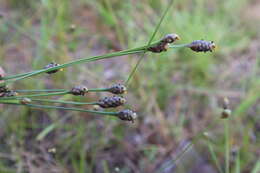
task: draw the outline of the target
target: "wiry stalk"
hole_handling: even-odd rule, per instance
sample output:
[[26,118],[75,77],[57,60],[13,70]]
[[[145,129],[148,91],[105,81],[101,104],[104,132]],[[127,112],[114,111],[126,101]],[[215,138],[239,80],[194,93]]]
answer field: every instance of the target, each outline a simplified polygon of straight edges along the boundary
[[23,104],[15,102],[10,102],[11,101],[3,103],[6,104],[22,106],[37,108],[48,109],[65,110],[81,112],[94,113],[94,114],[107,115],[114,116],[118,115],[118,112],[109,112],[97,111],[84,109],[69,107],[54,106],[46,105],[30,104]]

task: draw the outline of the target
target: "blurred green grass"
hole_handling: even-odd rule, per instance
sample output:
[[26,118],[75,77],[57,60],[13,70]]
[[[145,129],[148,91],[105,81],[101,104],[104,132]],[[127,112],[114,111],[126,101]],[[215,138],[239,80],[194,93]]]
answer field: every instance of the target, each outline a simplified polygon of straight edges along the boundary
[[[159,55],[148,54],[138,69],[130,86],[128,95],[129,101],[138,111],[141,117],[136,124],[126,124],[110,118],[96,118],[70,112],[30,110],[25,108],[4,107],[0,117],[1,127],[1,146],[0,153],[5,153],[12,158],[5,158],[0,160],[0,171],[5,172],[27,172],[37,166],[30,162],[30,157],[39,159],[39,171],[47,166],[65,172],[115,172],[117,167],[122,172],[154,172],[164,163],[169,153],[177,153],[179,144],[186,140],[208,125],[218,114],[218,100],[229,91],[238,91],[238,95],[231,94],[232,107],[234,115],[230,120],[230,126],[229,143],[232,148],[239,148],[239,162],[240,172],[250,172],[257,163],[259,140],[259,53],[250,51],[252,39],[259,40],[259,33],[247,26],[246,18],[243,18],[250,2],[244,0],[236,1],[176,0],[171,11],[163,22],[156,36],[157,40],[167,33],[178,33],[182,39],[179,43],[186,43],[197,39],[214,40],[218,46],[217,51],[212,54],[196,54],[190,50],[182,49],[170,50]],[[0,22],[0,38],[1,42],[0,53],[0,62],[9,74],[40,68],[52,61],[62,63],[75,58],[104,53],[113,50],[135,47],[147,42],[167,5],[167,1],[146,0],[142,1],[102,0],[98,1],[82,0],[75,1],[63,0],[42,0],[37,2],[32,0],[13,0],[0,2],[8,19]],[[98,87],[118,81],[124,81],[137,61],[135,55],[117,60],[90,64],[60,73],[51,78],[39,77],[11,86],[15,88],[68,88],[76,83],[82,83]],[[214,136],[217,143],[212,145],[220,164],[224,166],[225,154],[224,122],[217,124],[209,130]],[[216,170],[215,164],[209,152],[205,152],[208,143],[202,140],[195,148],[203,159]],[[41,159],[42,149],[56,147],[58,152],[53,160]],[[36,141],[37,135],[54,124],[56,126],[40,141]],[[254,73],[248,69],[238,68],[233,64],[246,63],[248,59],[252,63],[249,68],[255,69]],[[192,166],[181,168],[182,163],[178,163],[175,172],[185,172],[192,171]],[[116,76],[111,79],[105,75],[110,71]],[[70,33],[70,28],[73,23],[76,27],[75,31]],[[230,171],[235,172],[232,159]],[[116,69],[121,66],[128,70],[120,71]],[[28,153],[25,157],[24,152]]]

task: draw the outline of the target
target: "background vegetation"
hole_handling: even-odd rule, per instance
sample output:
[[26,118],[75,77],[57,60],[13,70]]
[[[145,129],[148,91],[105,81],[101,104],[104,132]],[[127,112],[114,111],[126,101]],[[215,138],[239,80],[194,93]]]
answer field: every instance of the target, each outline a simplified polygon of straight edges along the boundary
[[[156,36],[156,40],[168,33],[177,33],[182,39],[179,43],[186,43],[197,39],[214,40],[219,48],[213,53],[195,53],[187,49],[173,49],[161,54],[148,54],[139,67],[128,89],[128,105],[134,108],[139,114],[139,119],[133,124],[109,117],[100,117],[84,113],[30,109],[19,107],[0,105],[0,173],[22,173],[71,172],[76,173],[99,172],[176,172],[213,173],[217,172],[252,173],[260,172],[260,140],[260,77],[259,62],[260,38],[259,28],[260,20],[260,2],[241,0],[176,0],[161,26]],[[0,21],[0,64],[9,75],[41,68],[52,61],[62,63],[75,59],[139,46],[147,43],[163,12],[167,7],[167,1],[151,0],[72,0],[0,0],[0,13],[4,16]],[[14,84],[10,87],[17,89],[69,88],[77,84],[83,84],[91,88],[98,88],[124,81],[138,60],[138,56],[130,56],[90,63],[67,69],[63,72],[50,76],[43,75]],[[228,120],[220,119],[222,97],[229,97],[233,114]],[[98,100],[99,96],[90,94],[84,100]],[[53,148],[57,149],[55,154],[48,151]],[[194,135],[203,134],[194,140]],[[70,95],[63,99],[72,99]],[[227,168],[227,159],[230,166]]]

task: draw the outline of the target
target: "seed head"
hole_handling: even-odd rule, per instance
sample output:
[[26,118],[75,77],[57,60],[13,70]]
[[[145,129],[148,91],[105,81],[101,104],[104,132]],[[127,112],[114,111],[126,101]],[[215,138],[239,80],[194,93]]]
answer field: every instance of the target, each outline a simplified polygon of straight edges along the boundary
[[71,94],[75,95],[79,95],[83,96],[88,92],[88,88],[84,86],[80,85],[81,86],[76,86],[71,89],[70,92]]
[[180,40],[180,37],[176,34],[168,34],[166,35],[161,39],[159,43],[148,48],[147,50],[152,52],[155,53],[160,53],[164,51],[167,51],[168,47],[169,49],[169,44],[175,42],[176,40]]
[[0,93],[8,92],[9,90],[8,86],[1,86],[0,89]]
[[28,104],[31,103],[31,99],[29,98],[22,98],[24,99],[20,100],[20,103],[26,105],[24,104]]
[[19,94],[14,91],[10,90],[8,90],[8,91],[0,93],[0,97],[11,97],[16,96]]
[[187,46],[188,47],[192,50],[198,52],[208,52],[208,51],[212,52],[216,47],[215,43],[213,41],[197,40],[195,41],[194,41]]
[[[59,66],[61,64],[59,64],[52,62],[51,63],[45,66],[44,69],[47,69]],[[59,71],[62,71],[64,69],[58,69],[56,70],[52,70],[45,73],[50,74],[51,74],[55,73]]]
[[222,113],[221,114],[221,118],[224,119],[225,119],[229,118],[232,112],[230,109],[223,109]]
[[113,96],[111,97],[105,97],[104,99],[100,100],[99,99],[98,105],[103,108],[111,108],[120,106],[126,103],[126,99],[122,97],[118,96]]
[[117,115],[118,117],[119,118],[124,121],[130,121],[135,122],[133,121],[137,118],[137,114],[131,110],[127,109],[125,110],[123,110],[117,113],[119,114]]
[[161,42],[168,43],[172,43],[176,41],[176,40],[180,40],[180,38],[177,34],[173,33],[171,34],[169,34],[165,35],[165,36],[161,41]]
[[147,50],[152,52],[155,53],[160,53],[164,51],[168,51],[167,50],[169,47],[169,43],[160,42],[160,43],[157,44],[157,45],[149,47]]
[[126,93],[127,89],[124,85],[120,84],[116,84],[112,85],[109,89],[109,93],[110,92],[114,94],[122,94]]

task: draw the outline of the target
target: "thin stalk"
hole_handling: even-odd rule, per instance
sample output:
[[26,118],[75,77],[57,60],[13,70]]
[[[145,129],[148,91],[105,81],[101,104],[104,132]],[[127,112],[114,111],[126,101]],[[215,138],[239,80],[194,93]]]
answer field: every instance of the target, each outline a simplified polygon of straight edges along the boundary
[[241,172],[240,169],[240,150],[238,150],[235,164],[236,165],[235,168],[235,173],[240,173]]
[[[18,96],[4,97],[0,97],[0,100],[10,100],[14,99],[27,98],[48,96],[57,96],[71,94],[71,91],[69,90],[63,90],[59,92],[52,92],[40,94],[36,94],[22,95]],[[107,88],[98,88],[94,89],[89,89],[88,92],[104,92],[110,90]],[[31,91],[29,90],[24,90],[27,91]],[[44,91],[43,89],[42,91]]]
[[5,102],[4,104],[16,105],[21,106],[31,107],[35,108],[50,109],[65,110],[81,112],[85,112],[90,113],[104,115],[114,116],[118,115],[118,112],[109,112],[97,111],[84,109],[69,107],[54,106],[46,105],[29,104],[23,104],[11,102]]
[[30,90],[15,90],[15,92],[19,93],[23,93],[38,92],[62,92],[67,90],[63,89],[42,89],[40,90],[34,89]]
[[99,56],[95,56],[88,58],[84,58],[77,60],[66,63],[58,66],[46,69],[43,69],[35,71],[31,73],[25,75],[21,77],[16,78],[12,80],[6,80],[0,84],[0,86],[5,86],[6,84],[16,82],[16,81],[31,77],[39,74],[44,73],[55,70],[57,70],[71,66],[83,63],[100,60],[102,59],[106,59],[119,56],[127,55],[132,54],[142,53],[145,51],[143,50],[135,50],[137,51],[125,52],[126,51],[110,53],[105,55]]
[[32,99],[30,100],[40,102],[55,103],[67,104],[78,105],[96,105],[99,103],[97,102],[80,102],[68,101],[58,100],[44,99]]
[[[170,0],[168,4],[167,3],[167,7],[162,16],[160,19],[160,20],[157,24],[155,29],[146,46],[147,49],[149,47],[150,47],[153,40],[161,25],[161,24],[166,16],[172,5],[174,1],[175,0]],[[128,77],[125,82],[126,87],[135,73],[138,67],[143,59],[146,52],[146,48],[145,51],[144,52],[136,64],[133,69],[130,73]]]
[[217,168],[220,173],[223,173],[222,168],[221,170],[220,164],[218,160],[215,152],[213,148],[213,147],[209,141],[207,141],[207,144],[212,158],[215,163],[215,164]]
[[[15,90],[15,92],[19,93],[23,93],[38,92],[62,92],[67,91],[69,90],[63,89],[44,89],[36,90],[38,89],[33,89],[31,90]],[[93,89],[89,89],[88,92],[102,92],[107,91],[110,89],[108,88],[95,88]]]
[[229,138],[229,119],[226,119],[225,122],[225,173],[229,173],[229,169],[230,167],[229,163],[230,159],[230,153]]
[[[194,136],[192,137],[191,142],[184,147],[177,155],[173,160],[171,163],[172,164],[176,164],[177,161],[181,159],[188,150],[200,140],[198,139],[204,138],[203,133],[209,129],[216,124],[220,120],[218,119],[213,119],[215,120],[211,121],[213,123],[211,123],[205,128],[199,132]],[[160,167],[159,172],[163,172],[163,170],[167,167],[165,166],[161,168]]]
[[[10,83],[9,79],[16,79],[20,80],[29,77],[39,74],[44,73],[49,71],[58,70],[62,68],[66,68],[66,67],[78,64],[83,63],[100,60],[103,59],[109,58],[126,55],[132,54],[136,54],[144,52],[148,47],[149,46],[141,46],[139,47],[130,49],[116,52],[111,53],[99,56],[95,56],[87,58],[84,58],[77,60],[72,61],[55,67],[33,71],[15,75],[3,77],[2,80],[6,80],[6,83],[1,84],[1,86],[4,85],[9,82]],[[160,41],[157,41],[153,43],[150,45],[155,45]],[[13,82],[16,81],[18,80],[14,80]]]
[[179,44],[175,45],[170,45],[169,48],[181,48],[186,47],[190,44]]
[[0,97],[0,100],[9,100],[23,98],[39,97],[46,96],[56,96],[70,94],[70,91],[65,91],[61,92],[55,92],[49,93],[39,94],[23,95],[18,96],[6,97]]
[[[42,102],[53,103],[70,104],[75,105],[96,105],[99,103],[97,102],[82,102],[66,101],[60,100],[44,99],[29,99],[32,101]],[[0,103],[6,104],[7,103],[15,103],[19,104],[22,102],[20,102],[23,98],[17,98],[19,99],[9,100],[0,100]],[[23,97],[25,98],[27,97]]]

